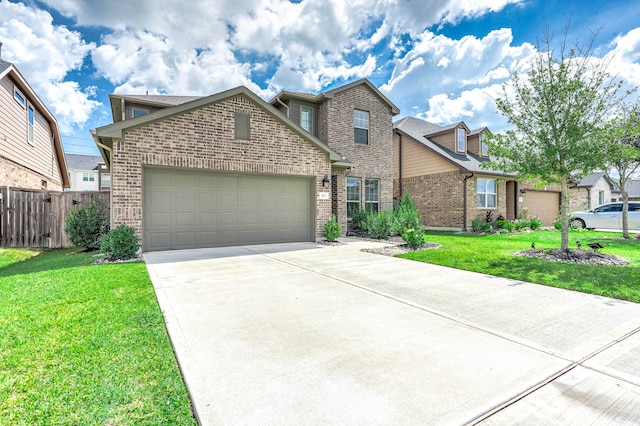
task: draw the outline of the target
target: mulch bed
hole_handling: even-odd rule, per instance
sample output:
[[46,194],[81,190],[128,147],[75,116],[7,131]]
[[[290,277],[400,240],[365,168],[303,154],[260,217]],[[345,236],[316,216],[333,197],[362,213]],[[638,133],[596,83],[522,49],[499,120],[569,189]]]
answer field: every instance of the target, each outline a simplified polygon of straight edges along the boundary
[[618,256],[605,254],[598,252],[589,250],[573,249],[564,250],[558,249],[534,249],[520,251],[515,253],[516,256],[534,257],[546,260],[561,262],[582,264],[605,265],[628,265],[628,261]]

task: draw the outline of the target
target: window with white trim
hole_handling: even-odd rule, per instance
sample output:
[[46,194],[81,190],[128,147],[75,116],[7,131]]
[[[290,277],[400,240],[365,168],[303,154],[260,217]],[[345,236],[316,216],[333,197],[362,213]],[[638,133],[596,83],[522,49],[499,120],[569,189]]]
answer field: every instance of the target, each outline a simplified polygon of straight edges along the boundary
[[19,90],[17,86],[14,85],[14,98],[17,102],[21,104],[22,108],[26,106],[26,98],[23,93]]
[[486,141],[486,137],[484,133],[480,133],[479,138],[480,136],[480,154],[483,156],[488,156],[488,145]]
[[28,137],[28,143],[32,145],[35,145],[35,112],[31,104],[27,105]]
[[95,180],[94,173],[84,172],[83,173],[83,182],[94,182]]
[[379,179],[365,179],[365,208],[367,211],[371,211],[375,213],[379,212]]
[[354,110],[354,140],[356,144],[368,145],[369,125],[369,112],[365,111],[358,110]]
[[456,134],[457,135],[456,140],[457,138],[456,148],[458,152],[466,152],[466,133],[465,129],[459,128],[458,127]]
[[313,122],[312,118],[313,114],[313,109],[309,107],[302,106],[300,112],[300,126],[309,133],[313,133]]
[[133,118],[143,116],[149,113],[149,110],[140,108],[133,108],[132,111]]
[[361,178],[348,177],[346,178],[347,192],[347,217],[350,222],[354,214],[360,210],[361,192]]
[[497,183],[495,179],[481,178],[477,178],[477,208],[496,208],[497,204]]

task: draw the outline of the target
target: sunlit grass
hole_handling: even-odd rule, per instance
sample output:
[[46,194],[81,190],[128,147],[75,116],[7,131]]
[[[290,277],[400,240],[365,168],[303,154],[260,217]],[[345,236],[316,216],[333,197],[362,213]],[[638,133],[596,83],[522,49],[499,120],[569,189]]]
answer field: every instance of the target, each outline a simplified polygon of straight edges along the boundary
[[52,424],[113,425],[125,424],[170,425],[195,425],[190,408],[190,401],[179,371],[145,265],[141,262],[114,264],[91,265],[94,255],[73,250],[37,251],[14,249],[0,249],[0,424],[15,425]]
[[585,265],[547,261],[535,258],[514,256],[514,252],[530,249],[532,242],[540,249],[560,247],[560,233],[556,231],[543,230],[527,233],[481,235],[428,231],[425,241],[442,244],[444,248],[410,253],[399,256],[404,258],[519,280],[559,287],[626,300],[640,302],[640,240],[624,240],[619,233],[605,233],[592,231],[570,232],[570,246],[575,249],[577,240],[581,242],[583,249],[591,242],[600,242],[604,247],[602,253],[618,255],[631,263],[626,266],[613,266]]

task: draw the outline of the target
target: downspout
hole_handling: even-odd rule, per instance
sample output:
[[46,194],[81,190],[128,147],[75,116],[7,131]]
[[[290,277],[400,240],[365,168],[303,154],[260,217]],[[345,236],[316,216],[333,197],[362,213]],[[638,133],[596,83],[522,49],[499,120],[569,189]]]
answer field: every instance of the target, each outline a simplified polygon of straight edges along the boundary
[[399,141],[399,156],[398,160],[399,178],[399,195],[398,199],[399,201],[402,197],[403,193],[403,189],[402,168],[402,136],[396,129],[396,135],[398,135]]
[[467,180],[473,177],[475,173],[471,172],[471,174],[464,177],[463,184],[463,231],[467,231],[467,198]]
[[277,102],[286,108],[286,115],[289,119],[290,118],[289,107],[289,106],[280,100],[280,96],[277,96],[275,99]]
[[[113,219],[113,181],[114,183],[111,167],[111,160],[108,168],[110,175],[109,199],[110,223],[110,229],[114,228]],[[101,143],[99,137],[94,135],[94,142],[101,148],[109,152],[109,159],[111,159],[113,154],[112,152],[112,148],[105,145]],[[101,185],[101,182],[99,182],[99,189]],[[99,176],[100,179],[100,173]]]

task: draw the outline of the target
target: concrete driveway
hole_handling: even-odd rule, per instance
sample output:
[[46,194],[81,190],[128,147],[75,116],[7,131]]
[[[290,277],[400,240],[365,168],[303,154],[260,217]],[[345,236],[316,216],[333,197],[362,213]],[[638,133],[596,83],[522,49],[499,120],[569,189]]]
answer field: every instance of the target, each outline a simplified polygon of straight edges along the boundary
[[301,425],[306,424],[514,424],[640,424],[640,305],[616,300],[368,253],[359,250],[379,244],[349,239],[346,245],[328,246],[305,243],[145,253],[145,259],[197,415],[202,425],[235,424]]

